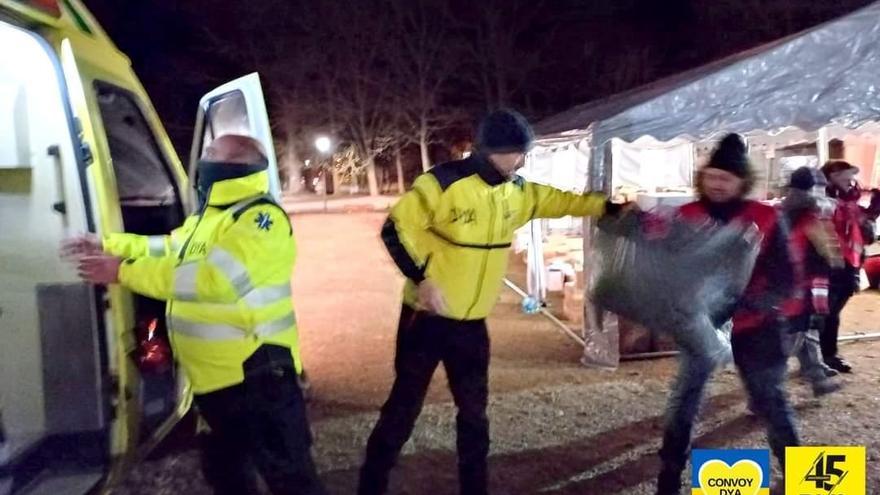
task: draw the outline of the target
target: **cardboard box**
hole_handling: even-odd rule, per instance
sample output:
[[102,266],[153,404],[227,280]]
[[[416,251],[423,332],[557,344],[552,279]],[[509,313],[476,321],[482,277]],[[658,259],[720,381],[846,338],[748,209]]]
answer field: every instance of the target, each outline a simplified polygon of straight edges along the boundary
[[547,273],[547,290],[551,292],[558,292],[563,291],[565,282],[565,278],[564,271],[560,269],[556,268],[548,268]]
[[584,321],[584,293],[582,289],[577,288],[575,283],[570,282],[565,284],[563,292],[563,318],[574,326],[582,326]]

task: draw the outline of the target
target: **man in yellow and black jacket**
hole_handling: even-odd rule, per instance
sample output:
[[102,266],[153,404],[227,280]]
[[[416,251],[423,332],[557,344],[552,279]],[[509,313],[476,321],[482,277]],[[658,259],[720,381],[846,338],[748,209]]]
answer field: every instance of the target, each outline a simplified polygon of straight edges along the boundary
[[574,194],[529,182],[513,174],[520,167],[533,139],[531,128],[521,115],[511,110],[498,110],[485,117],[478,132],[476,152],[467,159],[439,165],[417,178],[412,188],[394,207],[382,230],[382,238],[393,260],[407,278],[398,332],[395,363],[396,379],[367,445],[366,458],[360,474],[359,495],[381,494],[386,491],[390,472],[419,415],[427,389],[437,365],[443,362],[458,412],[457,423],[460,493],[465,494],[487,494],[487,458],[489,447],[489,430],[486,412],[488,393],[489,338],[485,321],[497,300],[506,272],[511,242],[517,229],[532,219],[569,216],[600,216],[618,209],[599,194]]
[[167,301],[167,316],[173,350],[191,383],[199,412],[212,430],[203,443],[203,467],[207,481],[218,494],[258,493],[252,466],[256,466],[272,493],[324,494],[310,452],[311,439],[303,396],[295,377],[301,368],[296,321],[291,295],[291,274],[297,251],[287,213],[270,197],[266,157],[259,142],[247,136],[223,135],[212,141],[199,165],[197,183],[201,208],[167,236],[143,236],[131,234],[111,234],[101,239],[88,235],[68,240],[62,249],[77,260],[82,278],[96,284],[118,284],[147,297]]

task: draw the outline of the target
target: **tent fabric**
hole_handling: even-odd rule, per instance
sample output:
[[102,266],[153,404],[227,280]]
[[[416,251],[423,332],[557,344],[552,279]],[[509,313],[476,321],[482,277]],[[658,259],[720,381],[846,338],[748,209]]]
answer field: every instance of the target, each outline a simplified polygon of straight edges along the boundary
[[[880,3],[876,2],[858,11],[817,27],[606,99],[581,105],[540,122],[534,127],[538,137],[535,155],[562,149],[571,144],[590,142],[589,168],[585,174],[588,189],[609,191],[614,170],[620,159],[611,167],[614,152],[609,143],[614,137],[631,143],[643,136],[650,136],[661,142],[684,136],[693,142],[707,141],[722,133],[762,131],[773,134],[791,126],[811,132],[832,125],[852,130],[880,120],[880,84],[876,78],[880,70]],[[584,327],[585,354],[598,350],[613,356],[618,356],[618,336],[614,318],[604,322],[601,314]],[[591,245],[591,229],[585,228],[585,246]]]
[[683,139],[676,139],[666,142],[660,142],[646,136],[631,144],[619,139],[612,139],[612,186],[617,187],[623,186],[652,191],[659,187],[691,186],[694,172],[694,159],[693,144]]
[[596,123],[593,138],[598,148],[613,137],[631,141],[648,134],[663,142],[683,135],[702,141],[723,132],[771,131],[789,126],[812,130],[835,123],[852,129],[880,117],[880,84],[875,79],[880,70],[880,1],[854,13],[816,28],[655,83],[601,102],[579,106],[536,125],[537,134],[545,139],[558,139],[562,133],[588,128],[589,124]]
[[562,190],[581,193],[586,189],[591,153],[590,140],[581,140],[558,148],[544,147],[538,147],[529,154],[524,168],[519,171],[519,175],[530,181],[552,186]]

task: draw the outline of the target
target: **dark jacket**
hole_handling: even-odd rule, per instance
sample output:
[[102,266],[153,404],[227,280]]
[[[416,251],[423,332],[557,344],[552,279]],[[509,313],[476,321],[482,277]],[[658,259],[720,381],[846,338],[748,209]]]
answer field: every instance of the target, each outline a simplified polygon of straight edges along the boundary
[[[792,189],[779,207],[790,227],[789,244],[796,276],[796,284],[805,301],[810,302],[824,293],[826,297],[831,269],[843,267],[843,261],[837,236],[830,220],[822,215],[816,199],[803,191]],[[797,316],[806,311],[816,312],[813,302],[795,307],[788,308],[787,316]]]

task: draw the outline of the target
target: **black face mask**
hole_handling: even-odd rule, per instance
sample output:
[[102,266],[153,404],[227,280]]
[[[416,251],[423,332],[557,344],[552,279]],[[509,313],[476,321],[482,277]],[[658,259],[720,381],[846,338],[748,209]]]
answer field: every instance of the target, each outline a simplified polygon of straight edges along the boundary
[[265,162],[254,164],[246,164],[205,160],[200,160],[198,164],[196,179],[196,187],[199,203],[199,209],[202,209],[207,203],[207,199],[212,186],[217,182],[244,177],[267,170],[269,164]]

